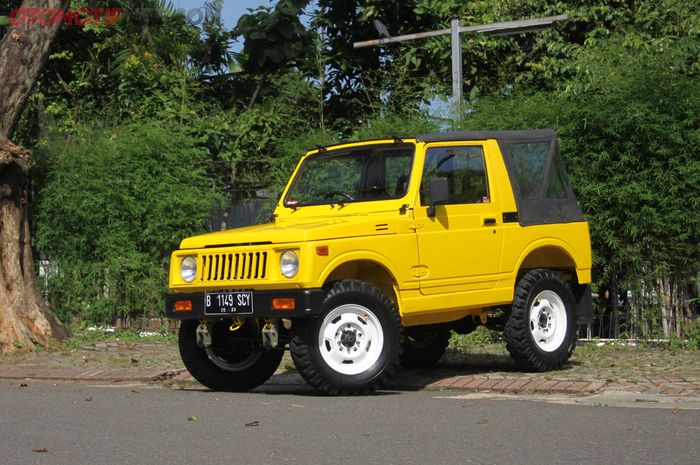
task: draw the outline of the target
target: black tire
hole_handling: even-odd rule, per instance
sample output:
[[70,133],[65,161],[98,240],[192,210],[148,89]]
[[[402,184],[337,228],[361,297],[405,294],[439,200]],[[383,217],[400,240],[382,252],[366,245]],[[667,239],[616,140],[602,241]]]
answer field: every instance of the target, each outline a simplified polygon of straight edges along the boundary
[[453,331],[458,334],[465,335],[472,333],[481,324],[476,321],[480,318],[477,316],[469,315],[465,317],[450,324],[449,328]]
[[565,361],[568,361],[571,357],[577,345],[578,339],[578,332],[576,329],[569,348],[567,351],[567,356]]
[[[530,371],[546,371],[560,368],[568,359],[571,354],[575,340],[576,324],[572,294],[567,284],[559,274],[547,269],[533,269],[524,274],[516,286],[511,312],[506,323],[504,334],[507,349],[519,368]],[[537,312],[537,324],[530,319],[530,312]],[[552,320],[552,314],[558,315]],[[560,299],[557,303],[555,295]],[[542,295],[541,300],[535,299]]]
[[[359,395],[374,392],[398,368],[404,337],[399,315],[394,305],[381,291],[367,283],[355,280],[344,280],[335,283],[327,293],[323,303],[321,317],[294,321],[294,336],[290,343],[290,353],[298,371],[308,384],[324,394],[333,395]],[[324,332],[331,332],[333,337],[321,340]],[[339,370],[361,370],[353,373],[344,373]],[[380,330],[382,345],[378,335]]]
[[406,329],[402,355],[400,359],[403,368],[408,369],[433,366],[437,363],[444,354],[448,345],[451,334],[448,328],[441,326],[417,326]]
[[280,365],[284,351],[281,349],[265,350],[262,345],[262,339],[259,331],[252,320],[247,321],[241,328],[233,332],[229,331],[230,320],[220,320],[214,323],[210,330],[212,337],[212,346],[207,349],[201,348],[197,345],[196,330],[199,324],[199,320],[183,320],[180,326],[178,343],[181,356],[185,366],[192,376],[199,382],[212,390],[241,392],[250,390],[262,384],[269,379]]

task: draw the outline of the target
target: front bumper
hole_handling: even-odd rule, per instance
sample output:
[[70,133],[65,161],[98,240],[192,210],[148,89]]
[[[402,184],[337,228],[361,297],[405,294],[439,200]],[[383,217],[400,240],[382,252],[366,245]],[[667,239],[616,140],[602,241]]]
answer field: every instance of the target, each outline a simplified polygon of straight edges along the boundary
[[[306,289],[300,290],[257,291],[253,291],[253,314],[231,315],[231,317],[258,318],[291,318],[306,317],[316,315],[320,312],[325,293],[322,289]],[[168,294],[165,298],[166,317],[177,320],[211,318],[213,317],[204,314],[205,293],[195,293],[193,294]],[[294,298],[296,307],[292,310],[273,310],[272,305],[272,298]],[[176,301],[184,300],[191,301],[192,310],[178,311],[174,309]]]

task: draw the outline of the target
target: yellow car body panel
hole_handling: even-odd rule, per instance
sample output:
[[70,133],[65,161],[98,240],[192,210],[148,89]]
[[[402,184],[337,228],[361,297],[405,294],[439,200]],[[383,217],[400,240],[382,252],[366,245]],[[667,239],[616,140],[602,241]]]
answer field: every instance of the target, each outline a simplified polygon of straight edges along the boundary
[[[248,290],[321,289],[341,267],[356,264],[347,273],[361,272],[364,279],[373,283],[372,271],[382,270],[392,280],[393,297],[405,326],[447,322],[469,315],[482,315],[488,308],[511,303],[519,272],[524,268],[547,267],[570,272],[576,284],[591,283],[591,254],[588,224],[584,221],[523,226],[516,221],[506,221],[508,215],[517,213],[517,203],[499,144],[494,139],[434,142],[410,138],[401,141],[415,147],[409,182],[402,197],[375,201],[335,202],[297,207],[284,204],[304,161],[311,156],[324,156],[323,152],[312,150],[302,158],[278,202],[273,223],[205,234],[184,239],[170,258],[169,286],[172,293],[180,294],[242,289]],[[428,150],[449,148],[482,151],[487,175],[488,192],[479,203],[435,206],[435,216],[428,215],[429,205],[421,203],[421,183]],[[299,257],[299,272],[292,278],[283,277],[279,264],[281,254],[293,249]],[[190,284],[180,277],[181,261],[190,255],[198,262],[197,278]],[[342,144],[326,148],[328,152],[396,143],[394,138]]]

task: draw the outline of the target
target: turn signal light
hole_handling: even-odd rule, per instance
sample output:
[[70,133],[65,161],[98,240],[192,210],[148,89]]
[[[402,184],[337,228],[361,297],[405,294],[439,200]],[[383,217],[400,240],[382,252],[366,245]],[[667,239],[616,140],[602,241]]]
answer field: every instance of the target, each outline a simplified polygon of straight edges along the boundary
[[316,254],[319,256],[328,256],[329,254],[329,250],[328,246],[317,246],[316,249]]
[[295,310],[295,298],[272,298],[272,308],[275,310]]
[[190,300],[179,300],[174,302],[174,311],[192,311],[192,301]]

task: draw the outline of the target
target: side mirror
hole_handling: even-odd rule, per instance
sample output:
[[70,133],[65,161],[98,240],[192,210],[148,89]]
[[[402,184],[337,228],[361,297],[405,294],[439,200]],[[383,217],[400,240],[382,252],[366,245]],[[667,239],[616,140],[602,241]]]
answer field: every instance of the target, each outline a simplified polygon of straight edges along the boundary
[[426,214],[430,217],[434,217],[436,212],[436,206],[445,202],[449,199],[449,186],[447,178],[443,177],[439,177],[430,179],[429,190],[429,199],[430,205]]

